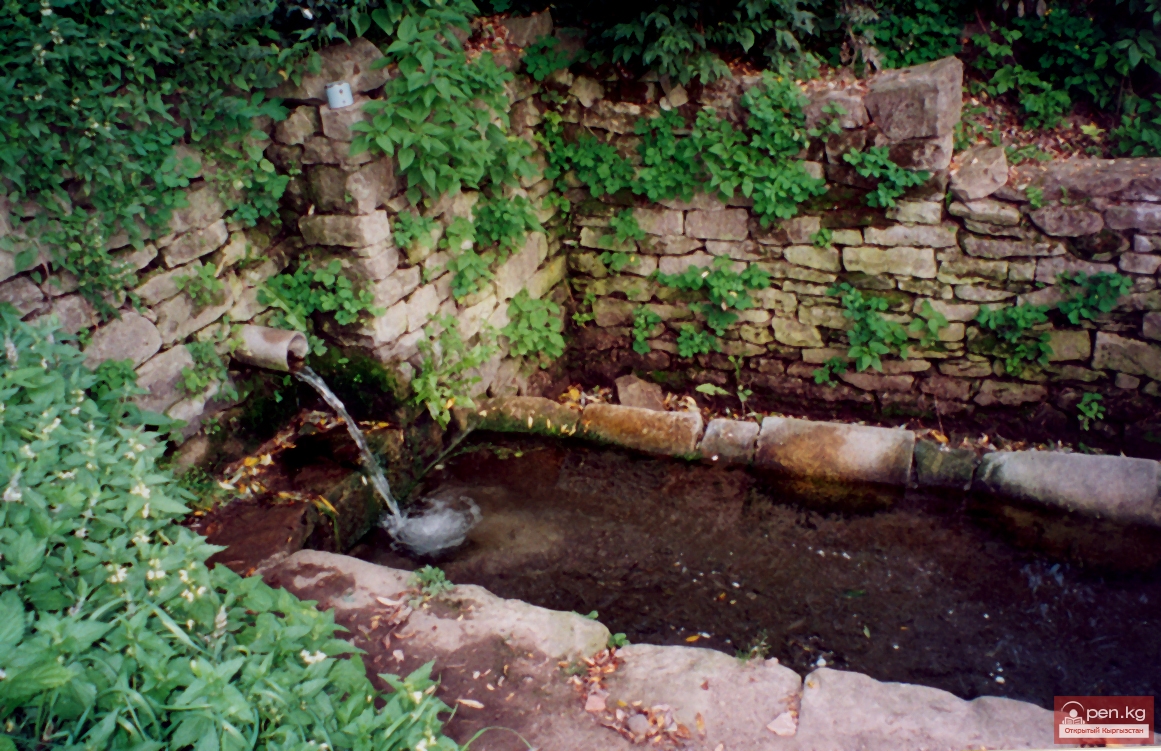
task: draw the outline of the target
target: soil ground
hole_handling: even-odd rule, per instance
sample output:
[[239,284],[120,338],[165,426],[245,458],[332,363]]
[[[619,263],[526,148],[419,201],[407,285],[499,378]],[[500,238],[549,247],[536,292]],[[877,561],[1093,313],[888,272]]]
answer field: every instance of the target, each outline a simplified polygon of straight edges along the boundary
[[[479,434],[428,478],[427,489],[467,494],[480,505],[484,517],[464,548],[438,563],[452,582],[478,584],[499,595],[554,609],[598,613],[601,622],[635,643],[694,644],[731,652],[765,652],[802,674],[822,665],[866,673],[875,679],[932,685],[968,699],[983,695],[1005,696],[1051,707],[1053,695],[1153,695],[1161,692],[1161,645],[1155,637],[1161,618],[1161,542],[1156,535],[1053,519],[1031,510],[981,504],[961,495],[898,494],[883,511],[856,513],[820,508],[782,484],[746,471],[648,457],[574,442]],[[350,552],[363,559],[399,568],[422,566],[393,550],[385,534],[375,531]]]

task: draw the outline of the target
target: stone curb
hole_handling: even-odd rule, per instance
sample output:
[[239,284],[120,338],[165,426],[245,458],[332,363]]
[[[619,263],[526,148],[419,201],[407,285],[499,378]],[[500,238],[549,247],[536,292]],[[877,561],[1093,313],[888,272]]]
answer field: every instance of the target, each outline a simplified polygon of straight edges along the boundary
[[909,430],[766,416],[759,427],[757,423],[717,418],[704,426],[700,414],[693,412],[666,412],[609,404],[590,404],[581,412],[542,397],[509,397],[487,401],[467,417],[477,428],[509,432],[573,435],[579,430],[584,437],[653,454],[691,459],[701,458],[730,465],[750,466],[800,479],[904,487],[914,481],[919,487],[970,490],[1002,498],[1039,504],[1129,525],[1161,527],[1161,463],[1153,460],[1044,451],[995,452],[978,459],[974,452],[920,440]]

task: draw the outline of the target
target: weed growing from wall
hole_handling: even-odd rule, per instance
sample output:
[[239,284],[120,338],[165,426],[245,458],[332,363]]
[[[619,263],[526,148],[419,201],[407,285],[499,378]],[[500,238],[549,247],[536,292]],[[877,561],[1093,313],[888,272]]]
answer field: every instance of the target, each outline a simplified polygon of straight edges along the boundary
[[1046,365],[1052,351],[1047,333],[1036,331],[1034,327],[1047,323],[1048,306],[1024,304],[1000,308],[982,306],[975,320],[983,330],[989,332],[994,341],[985,342],[983,347],[1003,360],[1005,372],[1018,377],[1031,365]]
[[919,186],[926,182],[931,176],[930,172],[904,169],[890,159],[888,147],[871,147],[866,151],[852,150],[843,155],[843,160],[852,166],[860,176],[878,181],[875,190],[866,196],[867,205],[880,208],[892,207],[896,205],[896,199],[902,196],[908,188]]
[[563,354],[565,347],[561,306],[549,300],[531,298],[525,290],[521,290],[511,301],[508,308],[509,324],[500,332],[509,339],[511,353],[517,356],[535,355],[543,368]]
[[1073,273],[1065,272],[1058,275],[1057,282],[1063,292],[1068,295],[1068,299],[1059,303],[1058,308],[1072,324],[1077,325],[1081,319],[1095,320],[1098,315],[1111,312],[1116,306],[1121,297],[1128,293],[1132,286],[1132,278],[1115,273],[1101,272],[1091,275],[1080,272]]
[[457,320],[451,316],[442,316],[432,320],[423,330],[425,336],[417,342],[422,360],[419,371],[412,380],[413,403],[424,406],[441,427],[446,428],[451,419],[451,410],[456,406],[471,408],[475,406],[471,396],[471,387],[481,379],[476,370],[497,352],[493,333],[486,329],[480,332],[478,343],[470,347],[463,340],[459,333]]
[[649,354],[651,347],[648,341],[652,335],[653,329],[662,322],[661,317],[646,306],[638,306],[633,312],[632,349],[639,354],[644,355]]
[[672,275],[656,273],[656,280],[663,285],[682,290],[704,293],[708,302],[690,306],[705,317],[707,324],[718,336],[722,336],[727,328],[739,318],[735,311],[755,307],[748,290],[764,289],[770,286],[769,273],[752,263],[739,273],[733,270],[733,262],[726,258],[717,257],[710,269],[693,266],[688,267],[683,273]]

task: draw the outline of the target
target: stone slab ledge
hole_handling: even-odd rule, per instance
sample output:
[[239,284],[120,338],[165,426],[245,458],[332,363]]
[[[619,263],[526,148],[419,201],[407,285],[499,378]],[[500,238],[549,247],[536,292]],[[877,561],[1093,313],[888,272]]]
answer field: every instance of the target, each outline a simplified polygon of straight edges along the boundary
[[662,411],[602,403],[588,405],[581,411],[542,397],[507,397],[483,402],[476,410],[461,412],[461,424],[489,430],[582,437],[651,454],[743,466],[798,479],[895,487],[949,488],[1052,507],[1127,525],[1161,527],[1161,463],[1153,460],[1044,451],[994,452],[980,458],[971,450],[953,449],[920,439],[910,430],[767,416],[761,423],[715,418],[704,425],[700,413],[689,411]]

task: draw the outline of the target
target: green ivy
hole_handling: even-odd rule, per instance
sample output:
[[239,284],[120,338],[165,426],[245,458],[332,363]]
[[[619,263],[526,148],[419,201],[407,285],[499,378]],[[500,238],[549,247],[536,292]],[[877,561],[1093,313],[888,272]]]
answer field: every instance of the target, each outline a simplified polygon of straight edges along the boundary
[[646,355],[651,352],[651,347],[648,341],[652,334],[653,329],[663,321],[659,315],[647,307],[639,305],[633,312],[632,348],[637,354]]
[[866,151],[852,150],[843,155],[843,160],[852,166],[860,176],[878,181],[875,190],[867,195],[866,201],[869,206],[882,208],[896,206],[896,199],[903,195],[908,188],[919,186],[926,182],[931,176],[930,172],[904,169],[892,161],[889,156],[889,147],[883,147],[871,147]]
[[683,324],[676,341],[679,357],[686,358],[701,355],[708,354],[712,351],[720,351],[720,345],[718,339],[708,332],[699,330],[691,324]]
[[618,245],[630,242],[638,242],[646,239],[646,233],[640,228],[632,209],[625,209],[611,219],[609,227],[615,231],[615,238]]
[[533,79],[539,82],[543,81],[554,72],[570,67],[572,60],[572,55],[560,48],[558,40],[551,36],[543,36],[524,49],[523,60],[526,70]]
[[525,290],[521,290],[511,301],[508,308],[509,324],[500,332],[509,339],[511,353],[517,356],[537,355],[542,367],[547,367],[550,361],[560,357],[565,349],[561,306],[549,300],[531,298]]
[[998,308],[982,306],[975,320],[983,330],[990,332],[997,339],[992,353],[1004,360],[1005,373],[1018,377],[1023,374],[1026,368],[1034,364],[1046,365],[1052,352],[1049,334],[1033,331],[1034,327],[1048,322],[1048,306],[1027,304]]
[[680,274],[670,275],[656,273],[656,279],[663,285],[686,291],[703,292],[708,302],[690,306],[705,317],[708,325],[719,336],[739,318],[734,311],[752,308],[754,304],[747,291],[767,288],[770,284],[769,274],[756,264],[750,264],[740,273],[733,270],[733,262],[727,258],[717,257],[710,269],[690,266]]
[[544,115],[542,131],[535,136],[544,145],[549,165],[545,173],[546,178],[555,179],[570,171],[574,171],[577,177],[595,197],[618,192],[634,183],[634,167],[620,155],[612,144],[600,142],[589,132],[582,133],[572,144],[564,140],[560,114],[549,111]]
[[65,333],[25,325],[9,312],[0,312],[0,334],[8,353],[0,358],[0,495],[0,604],[5,614],[0,631],[0,698],[5,724],[2,739],[9,749],[48,745],[68,749],[237,750],[257,748],[308,749],[326,744],[336,751],[422,747],[451,751],[459,746],[442,735],[440,716],[452,711],[435,696],[430,663],[403,680],[384,675],[391,693],[376,690],[356,649],[342,639],[334,615],[254,577],[240,577],[224,566],[206,565],[216,548],[181,524],[192,498],[158,462],[165,454],[165,441],[125,420],[138,389],[129,381],[113,389],[83,365],[84,355],[65,342]]
[[1072,324],[1077,325],[1082,318],[1094,321],[1099,314],[1112,312],[1118,302],[1132,287],[1132,278],[1115,273],[1101,272],[1091,275],[1080,272],[1073,273],[1063,272],[1056,278],[1061,291],[1068,295],[1068,299],[1059,303],[1058,308]]
[[678,137],[678,130],[689,131],[684,118],[674,109],[653,118],[638,118],[634,132],[642,139],[638,149],[642,162],[633,186],[634,192],[645,196],[652,202],[671,199],[690,201],[704,180],[698,156],[698,144],[694,139]]
[[178,276],[174,278],[175,285],[179,291],[186,292],[199,308],[221,303],[224,284],[216,276],[216,267],[211,264],[198,266],[191,274]]
[[308,258],[291,274],[283,273],[269,279],[258,291],[258,300],[261,304],[274,306],[276,314],[269,323],[274,327],[295,329],[309,335],[314,354],[322,354],[327,349],[320,339],[314,336],[312,318],[315,313],[332,313],[337,323],[344,325],[355,323],[365,313],[372,316],[381,315],[383,311],[373,306],[374,296],[368,289],[357,289],[348,277],[343,273],[341,261],[334,259],[326,267],[312,268]]
[[[278,175],[262,154],[267,135],[255,128],[256,118],[283,119],[286,110],[260,93],[294,74],[313,44],[341,38],[342,31],[331,26],[308,40],[275,21],[280,6],[276,2],[135,0],[125,3],[25,2],[8,0],[0,16],[0,153],[6,192],[12,204],[33,200],[46,210],[28,225],[28,236],[40,243],[54,266],[76,276],[79,291],[105,315],[113,311],[106,294],[136,284],[136,274],[108,249],[110,239],[123,232],[136,248],[152,237],[167,233],[172,211],[186,206],[183,191],[203,168],[197,160],[180,154],[178,147],[192,144],[202,155],[207,174],[237,220],[251,223],[264,216],[277,221],[276,208],[290,175]],[[36,249],[11,237],[0,239],[0,249],[16,253],[18,272],[35,263]]]
[[471,408],[475,406],[471,396],[471,386],[480,381],[478,369],[498,351],[494,341],[494,333],[486,329],[481,332],[478,343],[468,348],[460,335],[457,322],[451,315],[434,318],[423,330],[425,337],[419,340],[418,346],[422,359],[419,371],[412,380],[413,403],[424,406],[440,426],[446,428],[451,419],[451,409],[456,406]]
[[475,212],[475,221],[476,239],[488,246],[496,245],[498,249],[498,259],[501,263],[513,251],[522,245],[528,232],[544,231],[534,212],[528,199],[522,196],[517,196],[511,199],[497,198],[483,202]]
[[400,247],[408,251],[420,247],[431,248],[434,242],[431,232],[437,228],[437,221],[409,211],[401,211],[396,216],[392,226],[392,232],[395,243]]

